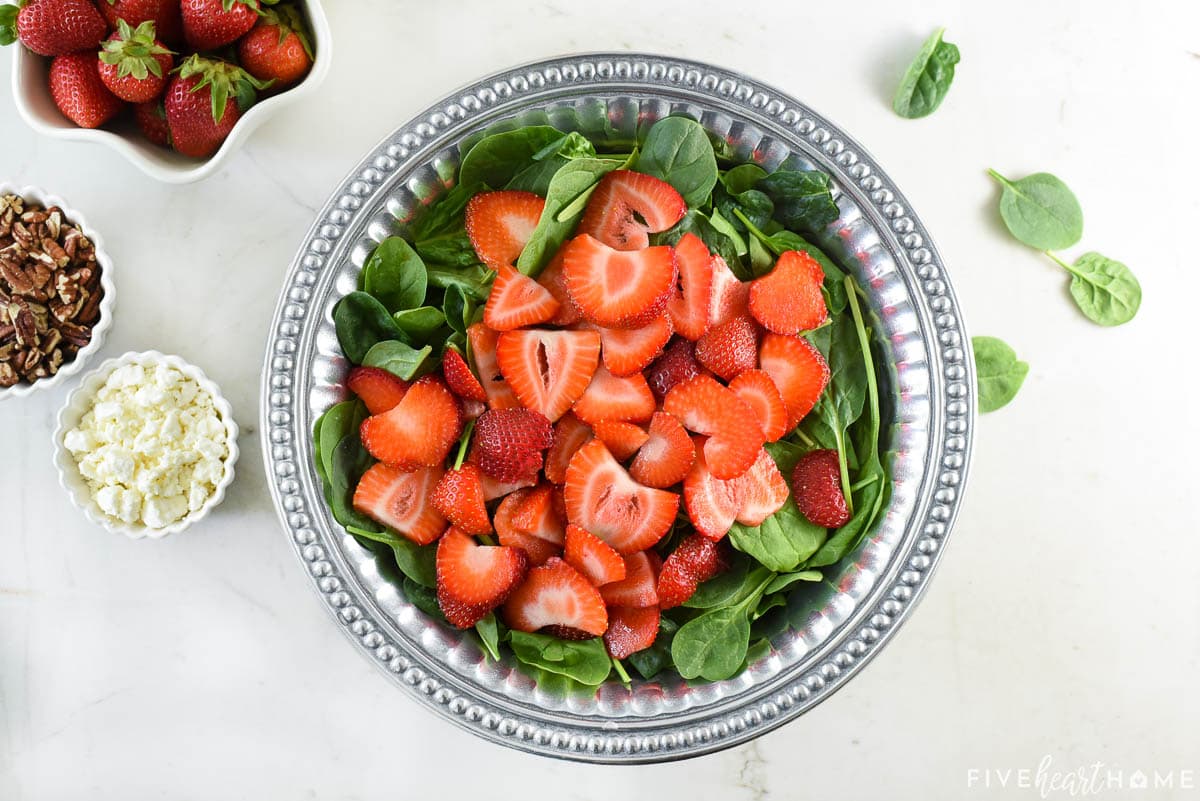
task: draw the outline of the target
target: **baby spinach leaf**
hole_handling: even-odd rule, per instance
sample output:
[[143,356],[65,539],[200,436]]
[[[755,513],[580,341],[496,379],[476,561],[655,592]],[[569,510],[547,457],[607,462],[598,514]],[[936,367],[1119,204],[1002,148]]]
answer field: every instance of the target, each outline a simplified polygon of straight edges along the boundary
[[561,141],[566,134],[550,126],[526,126],[485,137],[475,144],[464,156],[459,172],[459,181],[461,185],[499,189],[506,187],[517,175],[534,163],[535,157],[550,145]]
[[601,684],[609,675],[611,664],[603,640],[599,638],[579,641],[569,641],[542,634],[511,631],[510,644],[517,659],[527,665],[564,676],[586,685],[593,686]]
[[869,473],[874,479],[860,488],[854,495],[853,500],[855,510],[854,514],[848,522],[834,531],[821,547],[806,563],[806,567],[811,568],[827,566],[838,562],[857,546],[861,539],[873,524],[879,513],[884,496],[883,490],[886,480],[881,468],[873,466]]
[[333,451],[329,469],[331,510],[335,519],[344,526],[354,525],[365,530],[373,530],[377,525],[353,508],[352,496],[359,479],[374,460],[362,445],[358,432],[354,431],[343,437]]
[[1026,245],[1042,250],[1057,250],[1072,246],[1081,239],[1083,228],[1083,214],[1076,197],[1060,179],[1048,173],[1036,173],[1014,181],[1003,176],[990,168],[987,173],[1003,186],[1000,204],[1000,214],[1007,228],[1014,237]]
[[527,191],[544,196],[548,192],[549,184],[556,172],[571,159],[595,157],[596,153],[593,144],[578,132],[571,132],[550,143],[535,155],[532,162],[513,177],[505,189]]
[[1008,404],[1017,394],[1029,372],[1029,364],[1019,360],[1011,347],[998,338],[986,336],[972,337],[979,392],[979,410],[984,413],[995,411]]
[[367,414],[365,405],[360,400],[348,400],[335,405],[326,411],[319,420],[315,430],[315,457],[327,476],[331,474],[333,463],[333,452],[342,439],[352,433],[357,433]]
[[694,594],[683,604],[688,608],[705,609],[734,604],[749,584],[756,586],[761,577],[755,578],[750,575],[751,560],[735,553],[731,566],[715,577],[700,584]]
[[937,109],[947,94],[954,77],[955,66],[960,60],[959,48],[943,40],[944,28],[938,28],[924,43],[921,50],[905,72],[893,100],[893,109],[901,117],[912,119],[928,116]]
[[742,264],[735,242],[730,235],[718,229],[712,220],[696,209],[690,209],[678,223],[667,231],[652,236],[651,240],[654,245],[675,245],[686,233],[691,233],[699,237],[711,252],[722,257],[738,278],[745,280],[750,278]]
[[345,296],[336,305],[333,314],[338,341],[346,357],[354,364],[362,364],[367,352],[379,342],[404,339],[406,335],[395,322],[387,308],[378,300],[366,292],[356,291]]
[[708,220],[716,231],[726,236],[733,244],[737,256],[742,257],[749,255],[749,244],[747,240],[734,224],[725,218],[718,209],[714,208],[708,216]]
[[1072,275],[1069,291],[1077,306],[1091,321],[1104,326],[1114,326],[1129,322],[1136,314],[1142,301],[1142,291],[1138,279],[1125,264],[1108,258],[1097,252],[1091,251],[1080,256],[1073,265],[1068,265],[1053,254],[1047,254]]
[[427,345],[418,350],[401,341],[390,340],[377,343],[371,347],[362,360],[364,366],[381,368],[406,381],[410,381],[432,370],[436,366],[432,357],[432,347]]
[[489,293],[494,274],[481,264],[476,264],[466,267],[433,266],[427,269],[429,285],[442,289],[457,287],[466,295],[480,301],[485,301]]
[[588,199],[601,178],[609,172],[623,166],[620,160],[597,158],[581,158],[571,160],[561,167],[549,183],[545,204],[539,222],[517,261],[519,271],[532,276],[538,275],[559,248],[573,233]]
[[[770,594],[765,593],[750,617],[750,621],[754,622],[774,609],[785,608],[787,604],[786,596],[781,592]],[[753,661],[748,654],[748,660]]]
[[409,579],[424,587],[436,588],[436,544],[419,545],[401,536],[395,536],[390,543],[398,567]]
[[777,572],[788,572],[796,569],[821,547],[827,535],[827,530],[810,522],[799,511],[793,499],[789,497],[784,506],[757,526],[749,526],[735,522],[729,532],[729,541],[735,549],[749,555],[771,570]]
[[444,620],[444,615],[437,600],[436,591],[432,588],[414,581],[411,577],[405,576],[402,587],[405,595],[410,602],[424,613],[438,620]]
[[465,230],[458,230],[441,236],[423,240],[417,240],[414,246],[417,253],[427,265],[445,265],[459,267],[468,267],[481,262]]
[[658,673],[672,664],[671,657],[671,644],[675,633],[678,629],[677,624],[669,618],[663,617],[660,621],[660,629],[654,642],[650,647],[631,654],[626,660],[647,680],[653,679]]
[[393,315],[393,319],[400,328],[413,342],[422,343],[429,342],[431,337],[446,324],[446,318],[442,310],[429,306],[422,306],[417,308],[401,310]]
[[667,117],[656,122],[648,133],[635,166],[636,170],[664,180],[675,188],[690,207],[699,207],[707,203],[718,178],[718,169],[713,145],[703,127],[696,121],[686,117]]
[[713,190],[712,195],[714,210],[719,212],[725,219],[730,220],[734,228],[744,230],[744,225],[734,214],[735,209],[739,211],[755,225],[761,228],[769,223],[774,213],[774,203],[764,192],[752,188],[736,194],[728,192],[720,182]]
[[368,258],[362,272],[362,284],[364,291],[379,300],[390,313],[419,306],[424,302],[427,285],[426,268],[421,258],[403,238],[389,237],[379,244]]
[[471,322],[472,318],[475,312],[476,305],[473,298],[469,298],[458,284],[446,288],[443,305],[443,314],[447,323],[454,332],[464,335]]
[[758,181],[756,188],[766,194],[774,203],[774,215],[785,227],[807,231],[819,231],[838,217],[840,212],[832,197],[830,178],[826,173],[814,170],[804,171],[780,170]]
[[419,242],[451,233],[462,228],[465,207],[478,190],[478,186],[465,184],[460,181],[433,203],[413,224],[409,233],[413,241]]
[[500,625],[494,613],[490,612],[476,623],[475,629],[487,654],[495,661],[500,661],[501,657],[499,649],[500,641]]
[[728,193],[735,196],[743,192],[753,189],[759,180],[766,177],[768,173],[758,164],[748,163],[739,165],[721,173],[720,182]]
[[745,659],[750,635],[750,625],[746,610],[742,605],[718,608],[702,615],[683,625],[673,639],[672,655],[676,668],[684,679],[702,678],[713,681],[726,679],[735,674]]
[[790,573],[780,574],[773,578],[764,591],[767,595],[780,592],[798,582],[818,582],[823,580],[824,576],[819,570],[803,570]]

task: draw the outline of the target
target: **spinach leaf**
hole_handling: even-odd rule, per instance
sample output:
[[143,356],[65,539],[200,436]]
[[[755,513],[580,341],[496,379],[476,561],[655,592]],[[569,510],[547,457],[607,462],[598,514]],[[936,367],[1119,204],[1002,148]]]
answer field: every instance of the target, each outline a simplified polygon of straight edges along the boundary
[[653,644],[648,648],[632,653],[626,660],[647,680],[653,679],[659,672],[672,665],[671,652],[671,645],[675,633],[678,629],[678,625],[670,618],[664,617],[660,619],[660,629]]
[[757,526],[749,526],[735,522],[729,532],[729,541],[735,549],[749,555],[771,570],[777,572],[791,572],[804,563],[824,544],[828,531],[824,528],[812,523],[800,513],[793,498],[789,497],[780,509]]
[[419,545],[401,536],[396,536],[390,542],[397,565],[407,578],[420,585],[429,588],[436,588],[436,544]]
[[707,203],[718,178],[718,169],[714,149],[704,128],[697,121],[684,117],[667,117],[656,122],[651,128],[644,142],[635,167],[637,171],[662,179],[675,187],[689,207],[700,207]]
[[333,314],[338,341],[348,360],[355,364],[362,364],[367,352],[379,342],[391,340],[403,340],[406,336],[394,320],[386,307],[378,300],[366,292],[356,291],[345,296],[336,304]]
[[855,548],[871,527],[877,518],[885,498],[884,490],[887,485],[887,479],[877,461],[860,476],[859,481],[865,477],[874,479],[859,488],[853,495],[854,514],[848,522],[834,531],[821,547],[805,564],[810,568],[822,567],[838,562]]
[[548,193],[549,184],[556,172],[571,159],[596,157],[595,149],[589,140],[577,132],[571,132],[552,142],[533,156],[532,163],[515,175],[505,188],[511,190],[527,191],[544,196]]
[[609,675],[611,664],[603,640],[599,638],[577,641],[569,641],[542,634],[511,631],[510,644],[517,659],[527,665],[564,676],[586,685],[593,686],[601,684]]
[[751,559],[741,558],[736,554],[729,568],[715,577],[700,584],[695,592],[683,605],[690,608],[703,609],[731,605],[741,596],[751,582],[756,586],[761,577],[752,577],[750,567]]
[[442,289],[457,287],[466,295],[480,301],[486,301],[495,275],[481,264],[476,264],[466,267],[452,267],[434,266],[427,269],[429,285]]
[[368,258],[362,272],[362,289],[380,301],[389,312],[395,312],[420,306],[424,301],[427,287],[427,278],[425,266],[421,258],[403,238],[389,237],[379,244]]
[[735,196],[743,192],[753,189],[758,181],[767,176],[767,172],[758,164],[746,163],[732,168],[721,173],[720,182],[728,193]]
[[518,260],[517,267],[523,273],[533,276],[538,275],[558,249],[573,233],[589,197],[602,177],[609,172],[624,165],[618,159],[580,158],[571,160],[561,167],[549,183],[545,205],[539,221]]
[[764,591],[766,595],[780,592],[798,582],[818,582],[823,580],[824,576],[819,570],[802,570],[778,575],[773,578]]
[[[714,208],[709,214],[708,219],[712,227],[732,241],[737,256],[742,257],[750,255],[750,246],[747,240],[735,225],[724,217],[718,209]],[[771,260],[768,255],[767,259],[768,265]],[[752,271],[755,266],[752,262]],[[751,238],[750,242],[756,241]]]
[[772,576],[768,574],[763,580],[740,600],[731,605],[711,609],[685,623],[673,637],[671,651],[676,668],[684,679],[702,678],[715,681],[728,678],[737,672],[745,660],[750,638],[750,612],[754,610]]
[[960,60],[959,49],[953,44],[943,41],[944,28],[939,28],[925,41],[919,53],[904,74],[893,100],[893,109],[901,117],[912,119],[928,116],[937,109],[947,94],[954,77],[955,66]]
[[367,416],[366,406],[360,400],[348,400],[335,405],[326,411],[318,421],[315,431],[315,458],[327,479],[332,474],[334,449],[347,435],[358,432],[362,422]]
[[458,230],[441,236],[423,240],[417,240],[414,246],[417,253],[427,265],[443,265],[457,267],[468,267],[481,263],[465,230]]
[[498,189],[504,188],[520,173],[534,163],[535,157],[551,144],[559,142],[565,137],[565,133],[549,126],[527,126],[487,136],[471,147],[462,160],[459,173],[460,185]]
[[810,231],[819,231],[837,218],[840,212],[832,197],[830,178],[826,173],[814,170],[804,171],[780,170],[758,181],[756,188],[766,194],[774,203],[774,217],[788,228]]
[[410,602],[424,613],[438,620],[445,620],[444,615],[438,602],[435,589],[418,583],[409,577],[405,576],[402,586],[405,595]]
[[432,204],[413,224],[409,233],[412,240],[418,242],[441,236],[462,228],[465,207],[478,190],[478,186],[465,184],[461,181]]
[[735,229],[740,228],[744,230],[744,225],[734,214],[735,209],[739,211],[755,225],[761,228],[769,223],[774,213],[774,205],[770,197],[760,190],[750,189],[736,194],[728,192],[721,183],[714,188],[712,197],[714,209],[733,224]]
[[1007,228],[1014,237],[1026,245],[1042,250],[1055,250],[1070,247],[1080,240],[1083,229],[1083,214],[1076,197],[1060,179],[1048,173],[1036,173],[1015,181],[1010,180],[990,168],[987,173],[1003,186],[1000,204],[1000,214]]
[[474,299],[468,297],[459,285],[453,285],[445,290],[443,306],[443,315],[447,323],[453,331],[459,334],[464,334],[469,326],[475,313],[476,305]]
[[442,328],[447,321],[443,312],[439,309],[429,306],[402,310],[393,314],[393,318],[396,323],[412,342],[425,343],[430,341],[432,336]]
[[352,525],[368,531],[376,528],[377,524],[354,509],[352,503],[352,496],[359,479],[374,460],[362,445],[358,432],[354,431],[343,437],[333,451],[329,469],[331,511],[335,519],[344,526]]
[[1029,364],[1019,360],[1012,348],[1000,339],[986,336],[977,336],[972,339],[979,391],[979,410],[984,413],[995,411],[1008,404],[1017,394],[1029,372]]
[[490,612],[476,623],[475,629],[487,654],[495,661],[500,661],[501,657],[499,649],[501,635],[499,623],[494,612]]
[[1142,291],[1138,279],[1125,264],[1108,258],[1099,253],[1092,251],[1084,254],[1070,266],[1052,253],[1046,254],[1071,274],[1070,293],[1077,306],[1091,321],[1104,326],[1116,326],[1130,321],[1136,314],[1141,305]]
[[401,341],[389,340],[377,343],[371,347],[362,360],[364,366],[381,368],[404,380],[409,381],[432,370],[437,366],[432,358],[432,347],[427,345],[418,350]]

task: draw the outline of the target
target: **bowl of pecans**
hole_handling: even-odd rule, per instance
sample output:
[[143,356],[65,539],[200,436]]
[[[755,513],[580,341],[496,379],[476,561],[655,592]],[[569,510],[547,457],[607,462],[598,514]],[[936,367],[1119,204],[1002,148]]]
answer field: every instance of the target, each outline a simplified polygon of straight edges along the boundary
[[0,181],[0,401],[54,386],[66,376],[76,373],[101,346],[112,321],[115,293],[112,281],[112,265],[100,238],[79,213],[69,208],[62,199],[34,187],[18,188]]

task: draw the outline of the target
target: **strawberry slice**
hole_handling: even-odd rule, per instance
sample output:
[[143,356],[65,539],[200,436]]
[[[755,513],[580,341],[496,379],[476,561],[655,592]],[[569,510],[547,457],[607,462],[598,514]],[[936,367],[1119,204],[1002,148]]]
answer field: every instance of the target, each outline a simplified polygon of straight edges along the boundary
[[544,483],[530,489],[522,490],[519,499],[513,506],[511,513],[511,524],[519,530],[558,545],[562,545],[565,537],[564,522],[557,509],[554,500],[554,489],[552,485]]
[[648,369],[645,374],[648,383],[655,396],[661,400],[675,385],[701,374],[701,369],[694,355],[694,346],[690,341],[680,338],[671,343],[664,352]]
[[670,318],[665,314],[656,318],[644,326],[633,329],[598,328],[601,338],[601,353],[604,366],[614,375],[621,377],[628,376],[639,372],[656,359],[671,338],[673,331]]
[[485,307],[484,323],[494,330],[503,332],[552,320],[559,312],[560,304],[547,289],[537,282],[508,265],[502,264],[497,268],[497,273]]
[[369,417],[362,424],[360,431],[364,446],[376,459],[402,469],[413,469],[423,466],[440,466],[461,432],[462,423],[458,402],[438,377],[429,375],[414,382],[399,404],[387,412]]
[[439,605],[449,622],[459,628],[470,628],[485,615],[505,601],[524,578],[528,561],[523,551],[505,546],[484,546],[452,526],[443,535],[438,545],[436,560],[436,580]]
[[700,364],[724,380],[730,381],[743,372],[756,367],[758,358],[756,325],[748,317],[738,316],[713,327],[699,338],[695,347],[695,356]]
[[545,287],[559,304],[559,309],[556,315],[549,320],[549,324],[556,327],[568,327],[579,321],[582,315],[569,294],[562,273],[562,250],[560,249],[538,277],[538,283]]
[[347,377],[347,388],[362,400],[372,415],[389,411],[401,402],[408,388],[407,383],[383,369],[371,367],[354,367]]
[[838,451],[830,449],[811,451],[801,457],[792,474],[792,487],[797,507],[804,516],[817,525],[835,529],[848,522],[851,516],[841,483]]
[[630,475],[638,482],[654,488],[665,488],[682,481],[692,467],[696,457],[695,446],[682,424],[673,416],[665,412],[656,412],[651,420],[645,444],[641,446],[629,469]]
[[497,270],[503,266],[511,266],[521,253],[536,227],[545,204],[544,199],[536,194],[520,191],[497,191],[476,194],[467,205],[465,213],[465,223],[467,234],[479,258],[492,269]]
[[639,484],[633,480],[600,440],[593,439],[581,448],[570,461],[564,491],[568,521],[580,526],[606,542],[620,553],[627,554],[650,547],[659,541],[673,526],[679,503],[679,495]]
[[788,432],[789,414],[778,388],[768,373],[758,369],[751,369],[741,373],[729,383],[729,388],[750,405],[763,430],[765,439],[769,442],[777,441]]
[[675,246],[675,256],[678,275],[678,287],[668,302],[667,309],[675,331],[689,340],[695,341],[703,335],[709,326],[709,312],[711,301],[713,281],[712,257],[701,239],[693,234],[687,232]]
[[553,442],[545,458],[544,472],[547,479],[555,484],[561,484],[565,481],[567,468],[574,453],[588,441],[593,435],[592,429],[580,420],[572,413],[568,412],[555,425]]
[[718,540],[725,536],[736,519],[742,505],[737,479],[723,480],[715,478],[708,469],[705,459],[703,439],[697,437],[696,460],[683,481],[683,498],[687,514],[697,532],[712,540]]
[[568,563],[597,586],[623,580],[626,575],[625,561],[616,551],[603,541],[581,527],[571,524],[566,528],[564,558]]
[[551,558],[543,565],[532,569],[503,606],[503,617],[511,629],[526,632],[536,632],[546,627],[553,627],[556,633],[564,633],[563,629],[581,633],[585,636],[601,636],[608,628],[608,619],[604,602],[598,590],[582,575],[560,558]]
[[443,376],[449,389],[461,399],[483,403],[487,402],[488,396],[483,387],[475,376],[459,351],[451,347],[447,347],[443,352],[442,366]]
[[604,636],[606,647],[611,657],[618,659],[624,659],[632,654],[650,647],[655,641],[660,625],[660,612],[658,607],[652,606],[641,608],[617,606],[610,606],[608,610],[609,620],[609,627]]
[[594,433],[597,438],[603,441],[615,458],[622,462],[633,456],[649,439],[649,434],[641,427],[632,423],[610,420],[601,420],[594,425]]
[[792,334],[815,329],[828,319],[828,312],[821,289],[824,278],[823,268],[809,254],[797,251],[787,251],[780,255],[772,271],[750,283],[749,311],[766,329],[779,334]]
[[402,471],[382,463],[377,463],[368,468],[359,480],[352,501],[353,508],[375,521],[396,531],[417,544],[423,545],[435,541],[446,528],[446,520],[428,498],[443,473],[440,467],[423,468],[412,471]]
[[675,279],[673,249],[668,246],[657,246],[635,251],[616,251],[585,233],[565,244],[563,251],[563,275],[569,294],[586,320],[600,326],[610,328],[638,328],[663,313],[673,290]]
[[736,518],[739,523],[750,526],[757,526],[781,508],[785,503],[789,494],[788,483],[781,474],[775,461],[766,450],[762,449],[753,465],[746,473],[734,480],[740,504]]
[[759,367],[769,374],[779,390],[789,414],[787,430],[792,430],[810,412],[828,383],[830,376],[830,370],[824,357],[808,340],[798,337],[767,333],[760,344]]
[[584,393],[597,370],[600,352],[600,336],[596,331],[580,330],[549,331],[535,329],[501,333],[497,346],[496,355],[500,371],[516,396],[525,407],[539,412],[552,422],[558,420]]
[[[513,482],[501,482],[480,471],[480,478],[483,495],[486,502],[490,502],[497,499],[502,498],[520,489],[532,486],[536,483],[536,477],[527,478]],[[477,465],[477,461],[471,459],[469,454],[467,462]]]
[[685,538],[665,560],[658,578],[657,591],[660,606],[663,610],[680,606],[692,596],[701,582],[709,580],[725,569],[727,565],[722,546],[715,541],[699,534],[692,534]]
[[731,390],[707,375],[701,375],[673,387],[664,400],[663,409],[678,418],[688,430],[711,437],[704,443],[704,458],[713,475],[720,479],[731,479],[745,472],[753,463],[764,441],[762,431],[751,407]]
[[493,409],[519,408],[521,404],[503,377],[497,363],[496,352],[499,334],[482,323],[476,323],[468,327],[467,332],[470,353],[476,373],[485,392],[488,405]]
[[497,507],[494,517],[494,523],[499,541],[503,545],[519,548],[525,552],[531,564],[536,565],[544,564],[550,557],[562,555],[560,545],[519,526],[514,522],[514,517],[519,515],[528,498],[529,489],[523,489],[506,496]]
[[430,500],[439,513],[453,525],[467,534],[474,535],[488,534],[493,530],[488,516],[481,479],[482,473],[474,464],[463,464],[459,469],[446,471],[433,490]]
[[750,285],[742,282],[735,276],[721,256],[714,255],[711,262],[712,280],[708,321],[709,326],[716,326],[738,316],[744,316],[749,313],[748,309]]
[[684,216],[688,208],[680,194],[668,183],[652,176],[627,170],[617,170],[607,174],[602,178],[591,196],[578,228],[578,232],[589,234],[610,247],[625,251],[645,249],[649,243],[649,234],[668,230]]
[[604,420],[629,421],[649,421],[656,408],[655,399],[644,377],[640,374],[624,377],[616,377],[601,365],[596,371],[585,391],[573,407],[574,414],[585,423],[594,424]]
[[613,606],[623,606],[637,608],[657,606],[658,600],[656,585],[661,562],[657,554],[652,551],[641,551],[624,556],[626,576],[623,580],[603,585],[600,590],[605,602]]
[[505,482],[519,482],[535,478],[543,464],[543,454],[552,442],[553,430],[548,420],[539,413],[526,409],[487,410],[477,420],[473,435],[471,461],[490,477]]

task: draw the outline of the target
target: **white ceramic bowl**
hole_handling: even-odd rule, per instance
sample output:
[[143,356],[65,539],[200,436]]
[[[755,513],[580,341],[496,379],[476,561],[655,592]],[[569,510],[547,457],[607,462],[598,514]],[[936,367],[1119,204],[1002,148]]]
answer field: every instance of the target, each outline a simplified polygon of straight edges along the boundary
[[[230,405],[221,394],[218,386],[199,369],[176,356],[150,351],[140,353],[130,352],[106,361],[83,378],[58,415],[54,439],[55,461],[60,483],[76,506],[93,522],[111,532],[124,535],[132,539],[159,539],[169,534],[178,533],[200,521],[222,502],[234,476],[234,468],[239,456],[238,438],[239,430]],[[224,462],[222,475],[213,492],[203,506],[170,526],[155,529],[142,525],[130,525],[114,519],[103,512],[95,501],[90,487],[81,474],[74,456],[65,446],[64,440],[66,433],[76,427],[93,404],[97,393],[115,369],[128,364],[138,364],[149,367],[163,364],[175,368],[194,381],[211,396],[215,408],[225,427],[228,455]]]
[[30,383],[21,383],[9,388],[0,388],[0,402],[9,398],[21,397],[55,386],[69,376],[79,372],[92,355],[101,348],[112,323],[116,297],[113,279],[113,263],[104,248],[102,236],[86,222],[85,217],[59,197],[34,186],[19,187],[0,181],[0,195],[13,194],[46,207],[57,206],[61,208],[66,219],[87,236],[94,246],[97,263],[101,268],[100,282],[105,294],[101,302],[99,320],[93,328],[91,341],[77,353],[73,360],[62,365],[56,374]]
[[200,180],[217,171],[232,152],[263,122],[276,111],[312,94],[327,75],[332,57],[332,34],[319,0],[299,0],[299,5],[305,10],[312,32],[315,57],[312,69],[302,82],[287,90],[256,103],[240,120],[217,152],[206,160],[197,160],[153,144],[144,138],[126,113],[113,129],[81,129],[64,117],[52,100],[48,87],[49,58],[38,55],[19,45],[12,45],[14,63],[12,73],[13,94],[19,115],[37,132],[56,138],[101,143],[114,149],[151,177],[167,183],[182,184]]

